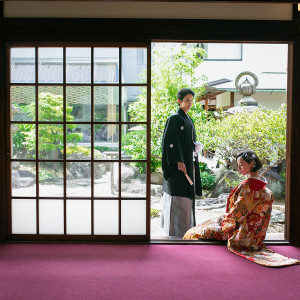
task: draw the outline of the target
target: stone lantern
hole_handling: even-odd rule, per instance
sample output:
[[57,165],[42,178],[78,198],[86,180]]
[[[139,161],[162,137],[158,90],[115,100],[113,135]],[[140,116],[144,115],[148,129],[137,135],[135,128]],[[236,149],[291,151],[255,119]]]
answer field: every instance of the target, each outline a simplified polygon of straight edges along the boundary
[[[256,88],[259,82],[257,77],[254,73],[247,71],[245,71],[240,73],[237,77],[235,81],[235,85],[237,89],[237,90],[242,96],[241,100],[237,103],[237,106],[228,109],[227,112],[231,114],[235,114],[237,112],[247,111],[250,112],[255,110],[258,109],[258,105],[257,101],[251,96],[256,92]],[[253,78],[254,82],[253,84],[249,81],[247,77],[246,78],[243,83],[239,84],[240,78],[245,75],[249,75]]]
[[[20,112],[20,108],[15,106],[13,103],[11,106],[11,120],[14,121],[14,115],[19,113]],[[19,130],[19,127],[15,125],[12,125],[11,129],[11,133],[13,133]]]

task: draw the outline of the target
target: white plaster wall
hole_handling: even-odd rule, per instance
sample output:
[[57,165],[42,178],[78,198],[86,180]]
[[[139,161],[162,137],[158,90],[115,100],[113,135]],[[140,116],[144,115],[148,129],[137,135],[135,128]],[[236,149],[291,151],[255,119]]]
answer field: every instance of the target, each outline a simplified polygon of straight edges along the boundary
[[216,109],[220,109],[218,108],[228,106],[230,105],[230,92],[226,92],[216,96]]
[[[277,109],[283,104],[281,103],[287,103],[287,93],[285,92],[256,92],[252,97],[259,103],[257,104],[264,106],[268,108]],[[235,92],[234,99],[234,104],[235,106],[240,99],[241,99],[241,95],[239,93]]]
[[181,19],[237,19],[260,20],[292,20],[292,4],[280,3],[215,3],[195,2],[121,2],[106,2],[84,1],[4,1],[4,17],[25,17],[58,18],[158,18]]
[[255,43],[243,43],[243,59],[240,61],[204,61],[199,67],[199,75],[204,74],[208,77],[208,81],[214,81],[223,78],[227,78],[234,81],[238,75],[240,73],[244,71],[250,71],[254,73],[258,76],[263,72],[287,72],[288,44],[277,44]]

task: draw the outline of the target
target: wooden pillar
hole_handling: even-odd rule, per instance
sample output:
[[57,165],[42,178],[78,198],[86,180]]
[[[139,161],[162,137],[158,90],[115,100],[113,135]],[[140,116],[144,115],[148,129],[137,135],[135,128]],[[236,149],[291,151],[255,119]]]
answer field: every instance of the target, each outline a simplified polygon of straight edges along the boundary
[[[1,146],[0,149],[0,242],[5,241],[6,237],[6,185],[5,187],[6,169],[5,163],[6,155],[6,147]],[[5,45],[3,41],[3,37],[0,35],[0,140],[3,146],[6,139],[5,136],[5,126],[6,118],[5,113],[6,109],[5,102],[5,66],[4,62],[5,56]],[[4,18],[3,17],[3,2],[0,2],[0,19]]]
[[234,92],[230,92],[230,107],[234,107]]
[[300,130],[299,126],[300,104],[300,35],[295,38],[293,47],[289,46],[289,54],[292,59],[292,61],[288,67],[289,72],[288,101],[288,113],[287,160],[287,177],[286,184],[287,196],[286,211],[287,239],[294,245],[300,246],[300,200],[299,202],[300,188],[299,182],[300,176]]
[[205,99],[205,110],[208,111],[208,99],[209,98]]

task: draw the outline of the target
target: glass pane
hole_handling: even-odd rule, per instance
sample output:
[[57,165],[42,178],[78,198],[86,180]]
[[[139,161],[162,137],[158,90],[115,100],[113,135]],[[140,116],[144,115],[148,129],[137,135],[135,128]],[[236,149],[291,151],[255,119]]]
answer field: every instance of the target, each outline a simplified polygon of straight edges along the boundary
[[146,162],[141,162],[143,163],[138,162],[140,163],[122,163],[121,166],[121,187],[122,197],[146,197]]
[[119,179],[118,181],[119,173],[119,166],[117,162],[96,162],[98,163],[94,163],[94,196],[97,197],[111,197],[118,196],[119,194]]
[[67,196],[70,197],[90,197],[91,195],[91,166],[90,162],[69,162],[66,164],[67,170]]
[[54,86],[42,86],[44,87],[39,87],[38,103],[39,109],[39,121],[47,121],[52,122],[59,121],[63,121],[63,89],[62,87]]
[[11,100],[11,121],[31,121],[35,119],[35,87],[31,86],[13,86],[12,85],[10,94]]
[[103,235],[117,235],[119,230],[119,201],[117,200],[95,200],[94,203],[94,234]]
[[38,79],[39,83],[62,83],[63,81],[63,48],[38,48]]
[[11,83],[35,83],[35,48],[11,48]]
[[91,83],[91,48],[66,48],[66,82],[69,83]]
[[63,180],[64,176],[63,169],[63,163],[61,162],[40,162],[39,165],[39,195],[43,197],[51,196],[55,197],[59,197],[63,196],[64,192],[63,187]]
[[139,87],[133,86],[131,87],[122,87],[122,121],[125,122],[131,121],[136,122],[146,122],[147,120],[147,88],[145,87]]
[[48,124],[46,125],[39,125],[39,158],[42,159],[52,159],[54,160],[63,159],[62,151],[63,147],[63,125],[52,125]]
[[118,83],[119,81],[119,48],[94,48],[94,82],[97,83]]
[[49,199],[41,199],[43,200],[39,200],[39,233],[42,234],[64,234],[64,205],[63,200]]
[[67,234],[91,234],[91,201],[89,200],[67,200]]
[[83,160],[90,159],[91,157],[91,125],[87,124],[71,124],[66,126],[67,130],[67,134],[66,138],[67,142],[67,146],[66,155],[67,159],[76,160]]
[[67,103],[66,110],[66,120],[71,122],[73,121],[86,122],[91,120],[91,87],[81,86],[68,86],[66,89],[66,99]]
[[122,83],[146,83],[147,67],[147,49],[145,48],[122,48]]
[[31,124],[12,124],[11,126],[12,140],[12,158],[17,159],[32,159],[36,157],[36,134],[35,125]]
[[123,124],[125,125],[122,125],[122,143],[121,147],[122,153],[122,159],[130,159],[134,160],[139,159],[146,159],[146,148],[147,150],[146,139],[147,135],[146,134],[146,125],[143,124],[141,125],[134,124],[136,125]]
[[95,159],[118,159],[119,157],[119,126],[116,124],[97,124],[94,128],[94,155]]
[[146,201],[144,200],[122,200],[121,207],[121,234],[124,235],[145,235],[146,233]]
[[12,196],[18,196],[29,197],[36,196],[36,163],[34,162],[11,162],[12,172],[11,178],[12,182]]
[[12,199],[12,234],[36,234],[36,200],[34,199]]
[[94,90],[94,121],[101,122],[101,121],[116,122],[119,120],[119,88],[117,87],[95,87]]

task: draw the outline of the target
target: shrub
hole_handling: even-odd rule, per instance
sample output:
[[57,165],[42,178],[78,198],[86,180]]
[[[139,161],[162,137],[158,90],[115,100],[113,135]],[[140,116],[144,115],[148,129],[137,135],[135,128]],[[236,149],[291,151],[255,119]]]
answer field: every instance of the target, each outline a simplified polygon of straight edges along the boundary
[[160,210],[151,208],[151,210],[150,214],[151,218],[159,217],[159,211]]
[[202,188],[206,190],[210,190],[214,185],[215,183],[215,175],[207,171],[203,171],[202,170],[201,175]]

